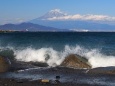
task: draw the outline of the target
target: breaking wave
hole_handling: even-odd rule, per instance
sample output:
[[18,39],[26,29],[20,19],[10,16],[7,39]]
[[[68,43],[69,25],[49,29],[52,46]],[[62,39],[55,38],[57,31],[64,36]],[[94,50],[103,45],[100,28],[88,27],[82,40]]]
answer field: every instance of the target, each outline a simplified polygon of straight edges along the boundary
[[1,53],[4,49],[5,52],[5,49],[9,49],[13,51],[14,52],[13,55],[14,53],[14,58],[19,61],[30,62],[30,61],[35,62],[44,62],[48,64],[48,65],[53,67],[59,65],[60,65],[67,55],[73,54],[77,54],[84,57],[88,59],[89,63],[91,64],[93,68],[98,67],[104,67],[111,66],[115,66],[115,56],[108,56],[104,54],[101,53],[99,49],[85,49],[85,48],[78,45],[74,46],[72,46],[66,45],[64,49],[61,51],[54,50],[54,49],[50,47],[51,48],[43,48],[37,49],[30,47],[23,49],[15,49],[11,47],[5,48],[0,47],[0,51]]

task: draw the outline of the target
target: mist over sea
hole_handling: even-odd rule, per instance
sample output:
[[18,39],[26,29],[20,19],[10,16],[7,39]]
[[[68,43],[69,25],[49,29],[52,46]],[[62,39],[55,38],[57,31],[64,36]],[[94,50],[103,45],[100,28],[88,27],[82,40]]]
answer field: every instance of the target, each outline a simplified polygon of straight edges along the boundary
[[[60,63],[64,60],[67,55],[72,54],[77,54],[84,57],[88,59],[88,60],[94,68],[96,67],[100,67],[115,66],[115,33],[113,32],[15,32],[11,33],[0,33],[0,55],[10,58],[14,58],[18,61],[31,62],[29,61],[38,62],[44,62],[48,63],[49,66],[55,66],[60,65]],[[47,55],[51,58],[48,60],[46,60],[46,57]]]

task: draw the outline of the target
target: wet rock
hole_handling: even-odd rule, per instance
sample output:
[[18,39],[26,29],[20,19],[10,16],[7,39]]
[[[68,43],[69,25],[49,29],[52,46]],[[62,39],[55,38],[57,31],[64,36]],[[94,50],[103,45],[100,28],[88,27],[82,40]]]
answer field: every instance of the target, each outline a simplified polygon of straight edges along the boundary
[[94,68],[88,71],[89,74],[115,74],[115,67],[101,67],[97,68]]
[[68,56],[67,56],[63,62],[62,61],[61,66],[68,67],[78,68],[83,69],[81,68],[86,68],[90,69],[91,67],[91,65],[89,64],[87,59],[80,56],[78,55],[72,54]]
[[39,67],[48,67],[49,65],[47,63],[41,62],[28,62],[29,64]]
[[12,63],[12,64],[10,68],[10,71],[13,71],[11,72],[15,71],[27,69],[31,68],[42,67],[48,67],[48,64],[47,63],[37,62],[25,62],[19,61],[15,61],[13,62]]
[[11,64],[8,58],[7,58],[0,56],[0,73],[7,72],[9,69]]
[[22,70],[30,68],[34,68],[36,67],[30,64],[25,63],[27,62],[14,61],[13,61],[9,71],[14,72],[15,71]]

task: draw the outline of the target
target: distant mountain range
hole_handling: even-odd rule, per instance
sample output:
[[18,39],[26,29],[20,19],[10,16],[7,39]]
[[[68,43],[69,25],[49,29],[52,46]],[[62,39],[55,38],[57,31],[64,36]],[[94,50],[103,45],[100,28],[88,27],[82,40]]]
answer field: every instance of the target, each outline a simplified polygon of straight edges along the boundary
[[[60,11],[61,10],[56,9],[54,10],[52,10],[48,12],[44,15],[35,19],[32,20],[25,23],[17,24],[8,24],[2,25],[0,26],[0,30],[10,30],[25,31],[86,31],[84,32],[91,31],[115,31],[115,24],[111,25],[113,24],[108,24],[97,22],[96,22],[89,20],[78,20],[80,19],[75,20],[73,15],[73,17],[72,17],[73,19],[68,19],[68,17],[71,17],[65,13]],[[78,18],[81,15],[77,15]],[[86,15],[84,18],[87,17]],[[100,16],[99,17],[100,19]]]
[[30,23],[22,23],[20,24],[8,24],[2,25],[0,26],[0,30],[9,30],[22,31],[57,31],[58,29],[52,27],[48,27],[36,24]]

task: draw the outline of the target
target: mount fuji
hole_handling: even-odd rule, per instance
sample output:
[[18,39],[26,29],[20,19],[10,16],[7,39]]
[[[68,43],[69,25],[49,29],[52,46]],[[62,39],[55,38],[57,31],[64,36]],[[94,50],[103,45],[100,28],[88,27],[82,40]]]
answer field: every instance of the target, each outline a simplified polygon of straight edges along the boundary
[[58,9],[53,9],[55,10],[52,10],[48,12],[44,15],[36,19],[41,20],[39,19],[43,20],[46,20],[50,18],[59,17],[63,17],[67,15],[66,13],[62,12]]
[[30,22],[36,24],[42,25],[45,26],[52,27],[60,29],[65,29],[73,31],[115,31],[115,25],[106,24],[106,23],[95,22],[91,20],[86,20],[88,16],[84,16],[83,18],[85,19],[79,19],[79,17],[81,15],[77,15],[77,17],[78,19],[74,19],[74,16],[72,16],[72,19],[69,19],[70,15],[66,14],[67,13],[60,11],[62,10],[57,9],[53,9],[55,10],[52,10],[48,12],[44,15],[35,19],[34,19],[28,22]]

